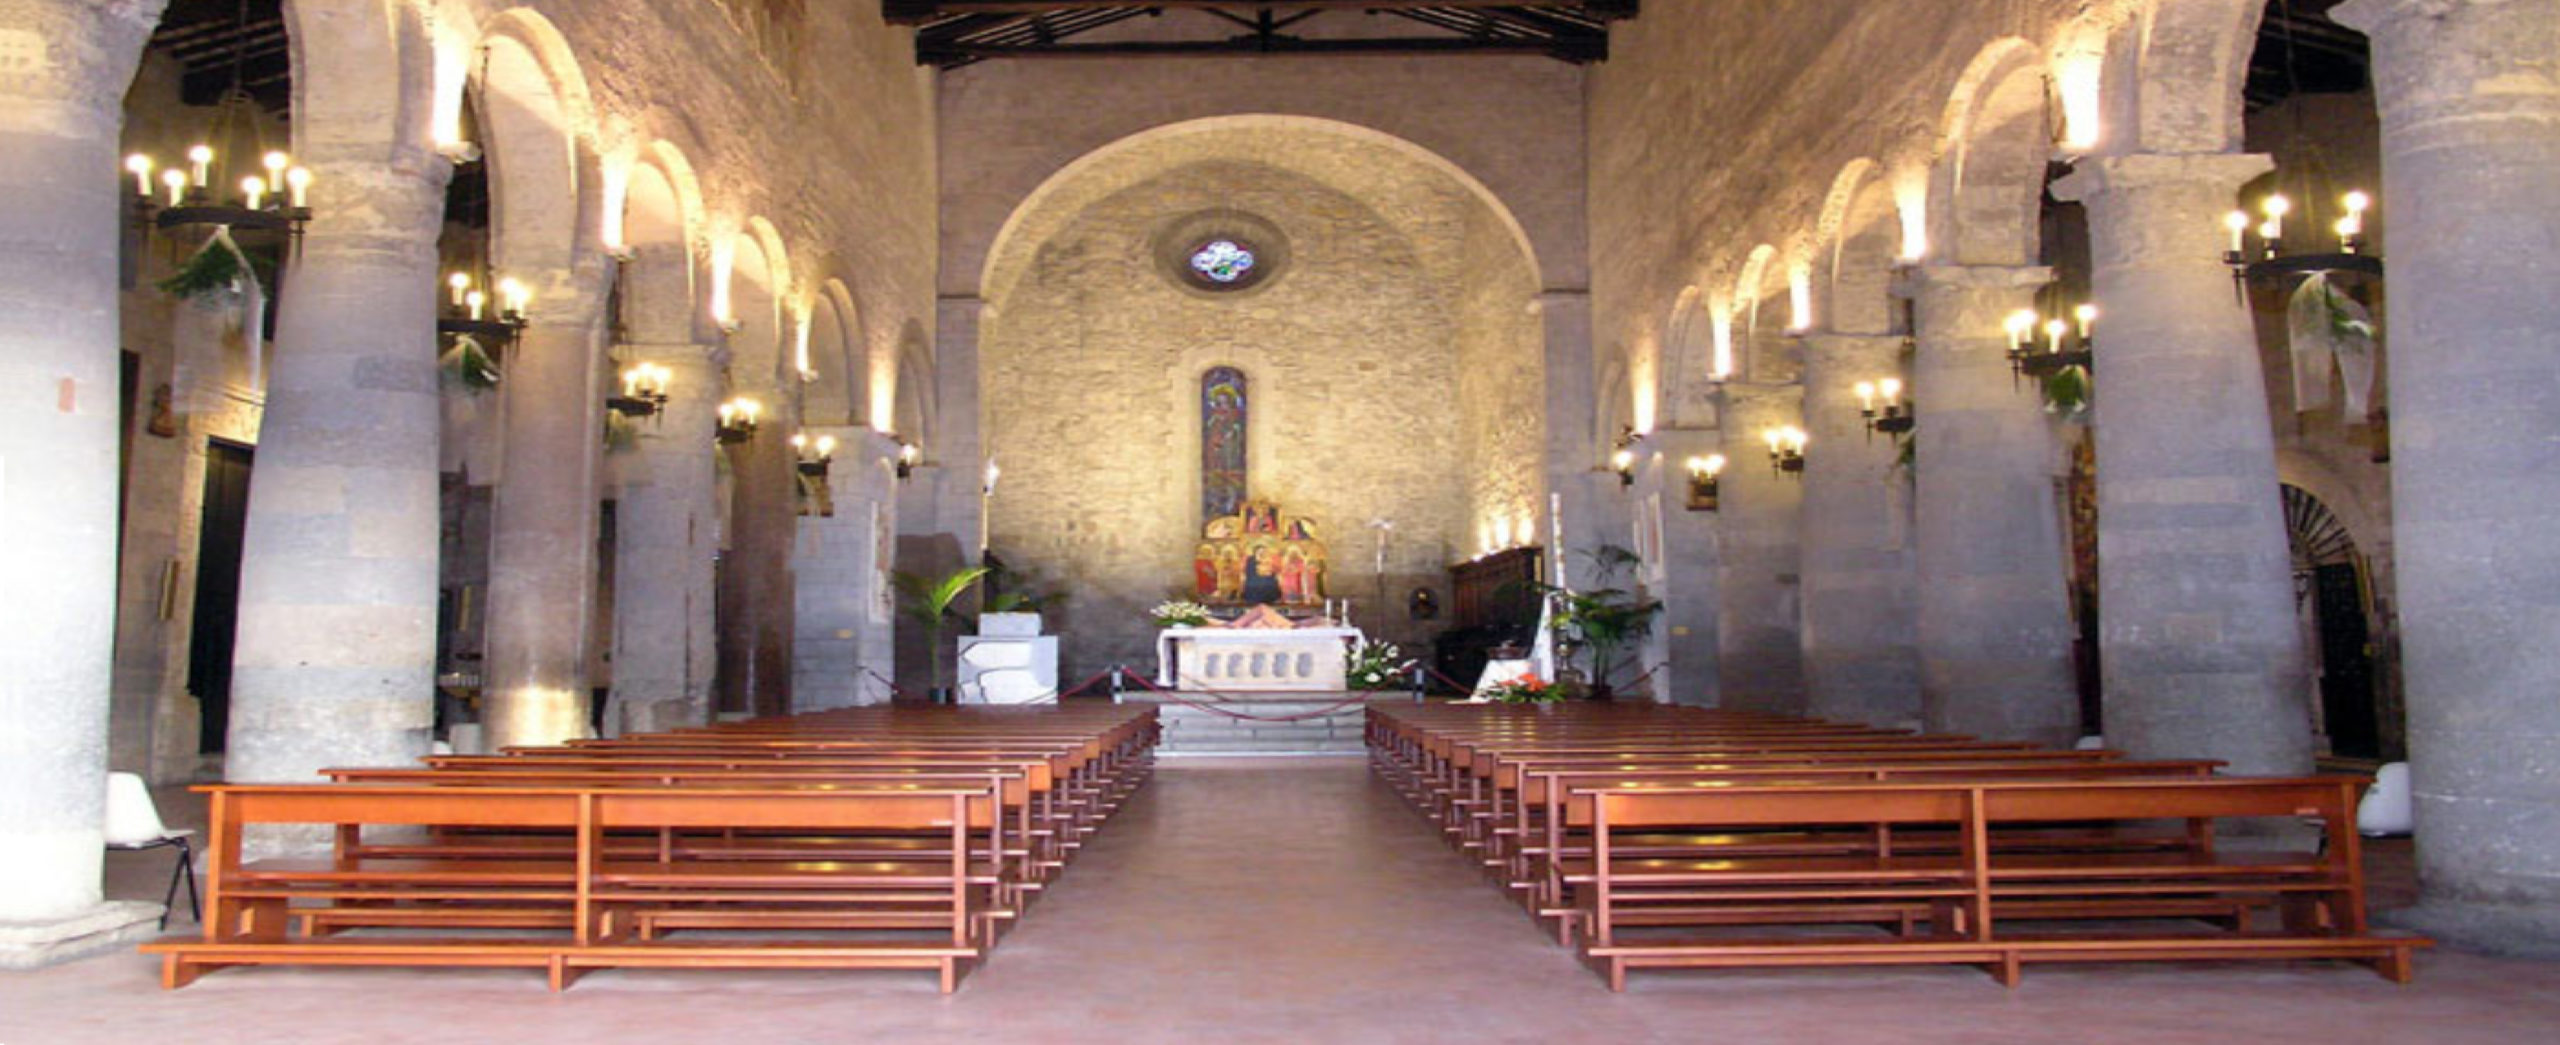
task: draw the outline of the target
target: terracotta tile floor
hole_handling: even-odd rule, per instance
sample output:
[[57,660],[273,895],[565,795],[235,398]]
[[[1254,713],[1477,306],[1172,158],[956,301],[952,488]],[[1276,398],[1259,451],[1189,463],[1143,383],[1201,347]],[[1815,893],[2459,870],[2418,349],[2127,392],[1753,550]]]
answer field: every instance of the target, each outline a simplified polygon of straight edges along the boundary
[[[529,970],[248,969],[216,972],[181,992],[160,991],[153,961],[128,952],[0,979],[0,1045],[100,1042],[384,1043],[917,1042],[1716,1042],[1725,1043],[2479,1042],[2506,1045],[2560,1041],[2560,964],[2514,963],[2443,951],[2422,956],[2417,984],[2397,988],[2360,967],[2325,964],[2041,967],[2010,991],[1967,969],[1638,973],[1628,994],[1615,996],[1461,863],[1355,759],[1170,762],[955,997],[939,996],[923,973],[605,971],[556,996]],[[157,897],[167,864],[154,854],[114,857],[110,883],[117,895]],[[2385,846],[2379,900],[2406,889],[2406,857]]]

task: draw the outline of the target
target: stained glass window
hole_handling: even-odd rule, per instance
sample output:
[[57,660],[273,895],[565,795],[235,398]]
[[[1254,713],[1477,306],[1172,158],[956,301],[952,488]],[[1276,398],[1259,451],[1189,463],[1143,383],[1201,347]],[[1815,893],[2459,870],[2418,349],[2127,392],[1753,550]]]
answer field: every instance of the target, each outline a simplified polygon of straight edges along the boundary
[[1243,280],[1256,264],[1256,257],[1252,250],[1231,239],[1221,238],[1206,242],[1191,254],[1189,261],[1192,270],[1201,278],[1213,284],[1231,285]]
[[1225,366],[1209,369],[1202,378],[1202,488],[1204,521],[1236,514],[1246,496],[1247,381],[1243,371]]

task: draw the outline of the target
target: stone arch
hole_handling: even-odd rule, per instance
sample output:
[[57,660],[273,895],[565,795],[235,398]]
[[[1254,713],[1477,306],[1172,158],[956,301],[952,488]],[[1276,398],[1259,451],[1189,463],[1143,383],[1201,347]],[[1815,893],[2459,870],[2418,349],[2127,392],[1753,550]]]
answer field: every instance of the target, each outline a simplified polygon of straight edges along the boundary
[[697,325],[695,253],[691,228],[694,210],[668,167],[646,154],[632,166],[625,197],[624,240],[631,254],[623,269],[621,314],[624,340],[638,344],[673,344],[693,341]]
[[1843,216],[1835,237],[1830,262],[1826,312],[1829,330],[1853,334],[1882,334],[1892,332],[1896,322],[1891,291],[1892,274],[1900,251],[1898,219],[1891,185],[1885,178],[1868,176],[1853,186],[1846,200]]
[[428,19],[417,6],[397,0],[366,0],[348,5],[287,4],[283,7],[292,84],[292,128],[295,153],[315,163],[347,153],[405,158],[408,163],[426,163],[435,70],[435,49]]
[[601,205],[581,188],[595,181],[595,161],[591,148],[594,111],[583,74],[565,38],[548,19],[528,8],[512,8],[490,20],[482,37],[478,66],[474,70],[491,184],[492,261],[497,271],[559,281],[545,289],[555,293],[571,289],[563,285],[579,256],[589,205]]
[[736,327],[727,337],[730,385],[735,393],[752,397],[767,397],[782,386],[783,298],[777,270],[760,237],[741,232],[730,237],[727,248],[730,253],[727,276],[727,317]]
[[2008,36],[1986,46],[1960,76],[1947,107],[1943,133],[1944,151],[1933,177],[1930,208],[1933,243],[1942,244],[1951,262],[1970,265],[2025,265],[2034,263],[2039,253],[2039,212],[2051,149],[2048,78],[2043,53],[2023,39]]
[[[929,343],[920,324],[910,319],[901,329],[895,353],[895,374],[888,398],[894,405],[887,415],[888,431],[919,447],[930,447],[937,431],[937,411],[932,379],[934,370]],[[882,422],[875,418],[875,429]]]
[[1658,418],[1661,423],[1675,428],[1695,425],[1708,420],[1705,403],[1714,365],[1712,338],[1706,296],[1699,284],[1685,286],[1675,301],[1657,349],[1662,406]]
[[2131,87],[2114,93],[2121,102],[2112,122],[2135,129],[2127,151],[2166,153],[2220,153],[2240,150],[2243,137],[2243,90],[2265,0],[2156,0],[2138,26],[2135,46],[2111,48],[2130,68],[2108,77],[2110,84]]
[[1597,425],[1591,435],[1591,445],[1600,449],[1603,460],[1594,462],[1595,467],[1605,465],[1605,458],[1622,434],[1633,425],[1635,417],[1634,387],[1627,355],[1622,351],[1607,353],[1599,375],[1598,395],[1593,416]]
[[841,280],[829,279],[819,288],[804,326],[804,342],[812,375],[805,390],[803,421],[813,425],[853,425],[866,402],[865,391],[869,370],[856,305]]
[[[1738,274],[1731,299],[1735,314],[1735,333],[1739,335],[1735,363],[1737,376],[1744,380],[1759,381],[1772,379],[1771,357],[1775,351],[1773,342],[1785,327],[1786,276],[1777,246],[1764,242],[1752,248]],[[1779,300],[1773,307],[1769,302],[1773,297]]]
[[1814,226],[1806,242],[1804,255],[1795,263],[1805,266],[1811,278],[1811,302],[1815,324],[1837,326],[1832,321],[1837,305],[1839,263],[1843,235],[1851,204],[1856,200],[1858,191],[1874,178],[1878,165],[1872,158],[1858,157],[1847,162],[1834,176],[1826,193]]
[[[1111,195],[1164,168],[1162,162],[1131,163],[1132,156],[1178,151],[1263,163],[1331,185],[1339,180],[1332,166],[1343,152],[1385,153],[1456,185],[1480,203],[1527,266],[1535,286],[1543,286],[1543,267],[1511,208],[1477,178],[1444,156],[1402,137],[1338,120],[1278,114],[1239,114],[1182,121],[1139,132],[1097,148],[1061,167],[1017,205],[993,238],[979,282],[980,296],[990,302],[1001,302],[1013,279],[1030,267],[1030,254],[1088,201]],[[1292,148],[1311,134],[1334,141],[1333,149]]]

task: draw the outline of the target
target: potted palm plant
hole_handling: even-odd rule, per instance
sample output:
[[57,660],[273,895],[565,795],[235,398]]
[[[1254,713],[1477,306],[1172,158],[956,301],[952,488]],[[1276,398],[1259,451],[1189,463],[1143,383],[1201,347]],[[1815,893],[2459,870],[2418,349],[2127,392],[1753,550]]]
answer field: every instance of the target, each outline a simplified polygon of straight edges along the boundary
[[938,578],[931,578],[903,571],[894,574],[894,580],[904,599],[904,610],[924,627],[927,639],[931,699],[938,704],[951,703],[951,688],[943,638],[946,622],[959,615],[954,608],[963,595],[990,571],[984,566],[964,566]]

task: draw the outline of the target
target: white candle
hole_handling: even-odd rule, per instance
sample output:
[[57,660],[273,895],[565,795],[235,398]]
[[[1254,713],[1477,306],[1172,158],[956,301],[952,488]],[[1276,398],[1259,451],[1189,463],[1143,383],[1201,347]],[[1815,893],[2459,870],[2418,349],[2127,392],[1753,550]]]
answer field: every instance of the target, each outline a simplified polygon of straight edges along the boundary
[[466,296],[471,286],[471,279],[466,273],[456,272],[447,277],[450,290],[450,302],[453,307],[460,308],[466,304]]
[[2094,322],[2098,315],[2098,309],[2092,304],[2082,304],[2075,309],[2074,316],[2077,323],[2077,336],[2084,341],[2090,338]]
[[2274,231],[2266,237],[2272,240],[2282,239],[2283,220],[2290,210],[2290,201],[2281,194],[2274,194],[2267,197],[2261,206],[2267,221],[2267,227]]
[[304,209],[308,206],[307,193],[314,178],[307,168],[295,167],[286,172],[285,179],[290,191],[290,206],[296,209]]
[[269,151],[262,157],[262,165],[266,171],[270,185],[282,186],[287,170],[291,166],[289,156],[281,151]]
[[816,441],[817,455],[820,459],[830,459],[837,445],[837,440],[831,436],[822,436]]
[[1859,382],[1855,387],[1854,391],[1859,401],[1862,412],[1871,412],[1873,408],[1878,386],[1871,382]]
[[243,179],[241,186],[246,208],[250,210],[260,210],[268,188],[264,179],[253,175]]
[[2234,210],[2225,215],[2224,223],[2229,233],[2229,251],[2234,254],[2240,254],[2245,248],[2244,236],[2251,223],[2248,215],[2244,211]]
[[187,155],[192,167],[191,176],[191,183],[194,187],[203,188],[208,187],[210,165],[215,153],[209,146],[200,144],[191,147]]
[[2005,324],[2010,337],[2013,349],[2022,351],[2028,347],[2032,340],[2032,332],[2037,320],[2036,314],[2030,310],[2020,310],[2009,317]]
[[149,156],[135,153],[126,160],[126,169],[136,177],[137,194],[146,197],[151,196],[154,164]]
[[2061,340],[2064,333],[2068,328],[2067,324],[2058,318],[2047,322],[2045,326],[2049,351],[2058,353],[2061,349]]
[[1902,389],[1902,384],[1898,379],[1886,378],[1879,383],[1879,391],[1886,406],[1890,408],[1898,404],[1899,395]]
[[638,368],[624,370],[621,376],[623,393],[624,398],[633,398],[638,394],[640,382],[640,374]]
[[174,207],[181,205],[188,182],[187,173],[173,166],[162,174],[162,180],[167,192],[167,206]]
[[483,319],[487,299],[485,294],[480,291],[474,290],[466,293],[465,300],[469,313],[469,318],[474,321],[479,321]]

